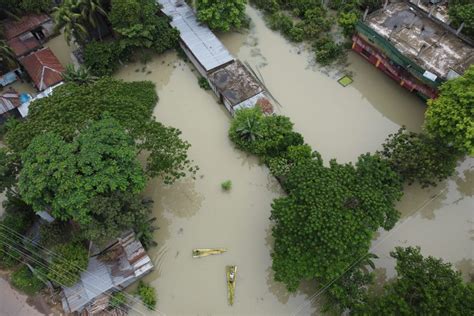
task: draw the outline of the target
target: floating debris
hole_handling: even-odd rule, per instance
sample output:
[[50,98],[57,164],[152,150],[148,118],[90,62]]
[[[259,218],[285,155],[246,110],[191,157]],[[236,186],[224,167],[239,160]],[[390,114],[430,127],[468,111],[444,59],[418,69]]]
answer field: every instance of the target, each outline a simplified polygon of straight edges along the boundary
[[194,249],[192,253],[194,259],[195,258],[199,258],[208,256],[212,255],[216,255],[221,254],[227,251],[227,249],[223,248],[196,248],[198,249]]
[[340,84],[344,87],[346,87],[352,83],[353,83],[353,79],[350,77],[346,75],[344,76],[338,80],[339,85]]

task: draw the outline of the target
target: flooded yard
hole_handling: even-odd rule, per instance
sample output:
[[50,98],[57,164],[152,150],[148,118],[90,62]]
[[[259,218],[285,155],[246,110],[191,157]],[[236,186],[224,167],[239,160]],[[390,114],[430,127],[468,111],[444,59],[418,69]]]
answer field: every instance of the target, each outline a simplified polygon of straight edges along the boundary
[[[189,155],[200,168],[196,180],[185,179],[170,186],[163,185],[159,180],[151,181],[146,192],[155,202],[153,211],[160,229],[154,234],[159,246],[150,251],[157,269],[146,278],[158,290],[158,312],[141,311],[135,314],[200,315],[302,315],[319,314],[318,303],[308,300],[315,290],[307,283],[295,294],[288,294],[283,285],[273,282],[270,253],[272,244],[269,219],[272,199],[282,194],[278,184],[265,167],[254,158],[234,149],[227,136],[230,118],[224,107],[216,103],[212,94],[199,88],[195,71],[172,52],[155,58],[148,65],[136,64],[126,65],[116,76],[125,80],[150,80],[156,83],[160,100],[154,113],[158,121],[180,128],[184,138],[192,144]],[[425,109],[423,102],[399,86],[360,57],[350,53],[348,57],[348,69],[353,75],[355,82],[345,89],[336,82],[338,75],[312,68],[310,56],[304,51],[287,43],[280,35],[269,30],[258,13],[249,7],[248,13],[254,22],[249,33],[222,36],[223,43],[236,57],[251,64],[261,75],[265,84],[281,105],[276,111],[290,117],[298,131],[304,135],[307,142],[326,159],[335,158],[341,162],[353,161],[362,153],[379,149],[386,136],[405,124],[412,131],[420,131]],[[470,158],[459,164],[458,174],[433,189],[423,190],[416,186],[407,187],[403,198],[398,207],[403,217],[391,232],[381,232],[373,244],[373,251],[381,258],[376,261],[381,281],[394,275],[394,263],[387,254],[396,246],[421,245],[423,254],[441,257],[450,262],[468,278],[473,271],[473,171],[474,159]],[[225,265],[238,265],[235,304],[231,307],[227,305],[225,274]],[[229,251],[222,255],[198,259],[192,259],[191,250],[200,247],[225,247]],[[219,184],[230,179],[233,185],[230,192],[223,192]]]

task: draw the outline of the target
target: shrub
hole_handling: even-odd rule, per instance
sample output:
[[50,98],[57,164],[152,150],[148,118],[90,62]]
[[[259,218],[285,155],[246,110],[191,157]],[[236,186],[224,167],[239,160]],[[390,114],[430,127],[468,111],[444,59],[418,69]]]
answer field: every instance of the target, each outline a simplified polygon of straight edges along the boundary
[[245,14],[245,6],[248,0],[197,0],[196,2],[197,16],[200,21],[207,24],[212,29],[226,32],[232,29],[238,29],[244,26],[247,22]]
[[319,39],[314,43],[313,47],[315,51],[316,59],[321,65],[328,65],[333,62],[340,57],[343,53],[343,49],[342,45],[335,43],[331,38],[327,37],[322,37],[324,38]]
[[90,69],[92,74],[96,76],[108,76],[118,69],[120,59],[122,58],[126,59],[128,54],[125,49],[117,41],[111,42],[102,42],[92,41],[85,46],[84,52],[84,56],[85,66]]
[[339,15],[338,20],[338,24],[342,27],[343,31],[343,34],[348,37],[352,35],[354,33],[356,24],[359,19],[359,15],[355,12],[349,12],[347,13],[343,12]]
[[280,12],[273,13],[275,14],[270,15],[268,19],[268,23],[269,27],[273,30],[278,30],[282,32],[285,36],[289,37],[291,30],[293,27],[293,21],[290,16],[284,13]]
[[57,255],[53,258],[48,275],[49,279],[61,285],[70,286],[74,285],[80,278],[80,273],[86,269],[88,264],[88,251],[81,243],[71,243],[69,244],[57,246],[54,250]]
[[37,277],[36,277],[26,265],[22,265],[19,269],[12,273],[11,278],[11,282],[13,286],[27,294],[32,295],[37,293],[43,288],[45,284]]
[[127,304],[127,300],[126,295],[121,291],[119,291],[112,294],[109,303],[109,308],[112,309],[120,308],[120,307],[125,305]]
[[21,0],[20,5],[20,7],[23,11],[28,12],[40,13],[41,12],[46,12],[51,8],[52,2],[51,0]]
[[305,11],[303,21],[304,27],[304,31],[306,38],[310,39],[314,39],[320,36],[323,32],[327,32],[330,30],[332,23],[332,19],[327,17],[327,12],[324,8],[320,7],[315,7],[315,8]]
[[280,10],[280,5],[278,1],[279,0],[250,0],[250,3],[254,4],[257,8],[261,9],[268,13],[274,13]]
[[151,310],[154,310],[157,302],[155,289],[151,286],[147,284],[146,284],[142,281],[140,281],[138,286],[137,293],[140,298],[146,307]]
[[232,182],[231,180],[227,180],[221,183],[221,188],[225,191],[229,191],[232,187]]
[[205,90],[210,90],[211,88],[211,87],[207,79],[206,78],[201,76],[198,80],[198,83],[200,87],[201,88]]
[[77,69],[72,65],[71,64],[66,66],[66,70],[62,74],[65,82],[72,82],[78,84],[87,84],[92,83],[98,78],[96,77],[91,75],[91,73],[90,69],[86,67],[82,67],[82,66]]

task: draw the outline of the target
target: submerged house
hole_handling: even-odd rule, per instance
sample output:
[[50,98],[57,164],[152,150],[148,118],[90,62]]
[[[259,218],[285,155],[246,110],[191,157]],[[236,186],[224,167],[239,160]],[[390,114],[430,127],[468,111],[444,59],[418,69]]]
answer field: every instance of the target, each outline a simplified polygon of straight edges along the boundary
[[233,57],[209,28],[198,21],[193,9],[182,0],[157,0],[162,8],[163,13],[171,18],[171,25],[180,31],[180,45],[187,56],[196,68],[200,75],[208,80],[213,91],[232,116],[239,108],[254,107],[259,99],[268,99],[265,94],[265,90],[261,84],[250,72],[244,65]]
[[432,12],[427,12],[416,5],[407,1],[388,3],[382,8],[370,14],[356,25],[356,32],[352,39],[353,43],[352,48],[358,53],[405,88],[416,93],[425,99],[438,97],[438,87],[445,81],[462,75],[474,61],[474,52],[473,43],[468,39],[436,17]]
[[110,294],[123,289],[130,285],[152,271],[153,265],[150,258],[147,254],[140,241],[137,240],[133,231],[125,234],[114,243],[106,248],[100,255],[90,257],[87,270],[81,273],[81,277],[80,281],[71,287],[64,287],[62,293],[62,302],[63,308],[66,313],[72,313],[77,312],[83,315],[93,315],[102,311],[106,310],[109,304]]
[[49,48],[44,48],[21,58],[20,57],[19,61],[31,78],[35,87],[40,91],[42,91],[50,87],[54,86],[63,81],[62,74],[65,70],[57,58]]
[[17,91],[10,87],[10,88],[0,94],[0,124],[5,122],[6,119],[10,116],[19,116],[18,107],[21,105],[20,96]]
[[28,14],[23,16],[18,20],[8,19],[2,23],[3,33],[8,44],[17,57],[23,56],[41,47],[46,40],[54,34],[54,24],[50,16],[43,14]]

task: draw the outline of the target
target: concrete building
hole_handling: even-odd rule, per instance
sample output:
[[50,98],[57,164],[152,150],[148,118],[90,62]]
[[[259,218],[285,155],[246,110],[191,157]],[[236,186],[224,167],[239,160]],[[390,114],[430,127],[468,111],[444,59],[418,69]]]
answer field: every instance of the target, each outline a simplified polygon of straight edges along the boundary
[[405,88],[418,94],[424,98],[436,98],[438,94],[438,87],[445,81],[462,75],[470,65],[474,63],[474,53],[473,44],[465,37],[461,35],[444,23],[412,3],[405,1],[388,4],[382,8],[368,15],[364,21],[360,21],[356,27],[356,33],[353,37],[353,50],[358,53]]

